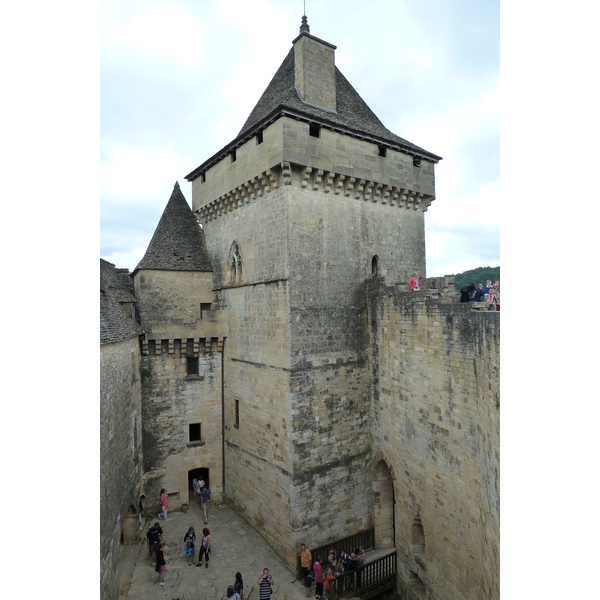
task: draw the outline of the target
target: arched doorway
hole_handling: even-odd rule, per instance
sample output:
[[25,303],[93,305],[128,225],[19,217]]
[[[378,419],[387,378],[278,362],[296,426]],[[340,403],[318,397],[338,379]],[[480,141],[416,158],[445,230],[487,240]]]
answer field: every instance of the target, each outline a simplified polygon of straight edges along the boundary
[[190,500],[193,496],[194,489],[193,486],[193,481],[199,479],[204,480],[206,485],[210,487],[209,476],[209,469],[205,468],[196,468],[188,472],[188,484],[189,494]]
[[392,475],[385,461],[381,460],[376,464],[373,481],[374,507],[375,546],[378,548],[388,548],[395,547],[394,525],[394,505],[395,501]]

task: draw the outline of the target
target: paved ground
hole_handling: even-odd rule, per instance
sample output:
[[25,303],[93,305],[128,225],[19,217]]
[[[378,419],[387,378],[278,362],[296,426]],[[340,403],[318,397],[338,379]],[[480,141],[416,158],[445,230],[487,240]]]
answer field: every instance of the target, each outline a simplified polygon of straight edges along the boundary
[[[258,580],[264,567],[268,567],[275,581],[273,600],[306,600],[305,589],[263,539],[235,513],[227,507],[211,506],[208,527],[210,531],[212,551],[208,568],[189,566],[185,554],[183,538],[189,527],[193,525],[197,538],[204,525],[198,501],[192,503],[187,513],[177,512],[169,513],[167,522],[160,520],[165,546],[166,569],[164,577],[165,586],[158,586],[158,574],[149,563],[145,540],[134,546],[124,546],[121,558],[120,600],[145,600],[154,598],[174,600],[221,600],[226,598],[227,587],[234,583],[236,571],[241,572],[244,583],[243,600],[258,600]],[[146,519],[143,532],[144,537],[150,527],[158,518]]]

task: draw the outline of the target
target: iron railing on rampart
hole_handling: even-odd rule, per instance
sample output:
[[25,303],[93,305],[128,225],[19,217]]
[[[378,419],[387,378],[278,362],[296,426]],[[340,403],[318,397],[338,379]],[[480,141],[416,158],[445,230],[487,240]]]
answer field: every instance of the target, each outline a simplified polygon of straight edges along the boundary
[[397,567],[396,550],[387,555],[365,564],[361,567],[341,574],[331,583],[329,600],[351,596],[359,596],[364,600],[368,600],[394,588],[396,584],[396,573]]
[[[317,556],[321,556],[323,560],[323,568],[324,574],[328,563],[327,560],[330,548],[334,546],[338,557],[343,549],[349,554],[357,548],[363,547],[365,551],[367,551],[374,548],[374,528],[372,528],[316,548],[310,548],[313,561],[317,560]],[[299,556],[297,558],[297,578],[302,579],[302,571]]]

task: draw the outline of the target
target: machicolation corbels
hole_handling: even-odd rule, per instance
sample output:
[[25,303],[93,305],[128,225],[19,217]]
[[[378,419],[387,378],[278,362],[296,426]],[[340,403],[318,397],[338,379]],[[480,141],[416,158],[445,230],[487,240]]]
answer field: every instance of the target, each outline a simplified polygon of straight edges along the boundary
[[426,211],[435,197],[399,186],[388,185],[375,181],[350,177],[343,174],[282,161],[280,166],[268,170],[224,194],[200,208],[196,212],[201,222],[211,221],[226,213],[242,207],[283,185],[284,186],[297,185],[302,189],[322,190],[325,194],[333,190],[334,194],[342,193],[357,200],[370,201],[394,207]]

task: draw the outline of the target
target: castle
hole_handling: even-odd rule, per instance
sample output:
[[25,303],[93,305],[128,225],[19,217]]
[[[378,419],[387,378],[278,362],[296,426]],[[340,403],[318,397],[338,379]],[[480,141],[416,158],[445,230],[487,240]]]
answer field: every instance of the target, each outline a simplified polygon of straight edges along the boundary
[[454,297],[451,282],[441,279],[443,299],[427,291],[411,292],[406,284],[412,270],[425,274],[424,213],[435,198],[434,167],[441,158],[388,131],[334,64],[335,46],[312,35],[305,17],[291,49],[236,138],[186,176],[192,183],[192,209],[176,184],[144,257],[131,274],[101,259],[101,521],[102,597],[113,598],[119,545],[135,524],[137,497],[143,491],[150,509],[158,512],[159,489],[168,489],[170,511],[189,504],[191,479],[201,476],[209,483],[216,501],[225,501],[258,531],[293,569],[301,541],[313,548],[374,526],[377,547],[397,548],[399,597],[462,600],[499,599],[499,313],[474,311]]

